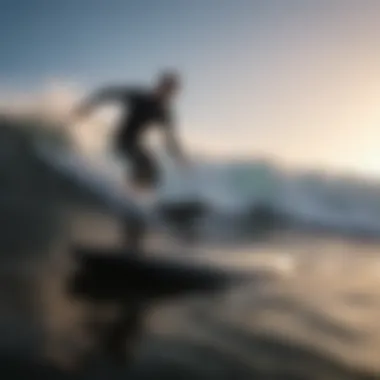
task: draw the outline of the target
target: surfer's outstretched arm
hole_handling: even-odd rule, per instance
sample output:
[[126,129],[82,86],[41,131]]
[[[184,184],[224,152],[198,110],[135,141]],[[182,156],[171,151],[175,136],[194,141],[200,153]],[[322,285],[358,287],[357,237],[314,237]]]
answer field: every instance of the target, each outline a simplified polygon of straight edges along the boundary
[[126,101],[130,95],[131,91],[128,87],[122,86],[107,86],[109,87],[104,87],[95,92],[86,99],[79,105],[74,112],[76,117],[81,117],[85,116],[89,113],[96,107],[104,103],[121,100]]

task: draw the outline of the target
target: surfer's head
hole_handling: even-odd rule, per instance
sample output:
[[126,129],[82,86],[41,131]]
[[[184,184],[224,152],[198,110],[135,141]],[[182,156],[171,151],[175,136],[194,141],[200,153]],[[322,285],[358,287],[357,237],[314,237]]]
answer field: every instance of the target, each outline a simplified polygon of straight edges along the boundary
[[166,99],[173,97],[180,89],[181,85],[180,76],[177,72],[170,70],[166,70],[168,71],[161,72],[158,77],[155,88],[158,95],[163,98]]

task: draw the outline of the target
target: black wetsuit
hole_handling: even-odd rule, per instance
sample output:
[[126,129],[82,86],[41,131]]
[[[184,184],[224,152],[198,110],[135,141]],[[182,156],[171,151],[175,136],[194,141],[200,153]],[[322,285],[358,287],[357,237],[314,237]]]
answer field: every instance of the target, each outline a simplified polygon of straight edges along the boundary
[[110,87],[96,94],[94,98],[90,99],[90,103],[108,100],[118,100],[123,106],[125,113],[122,117],[115,141],[115,148],[121,155],[127,158],[132,167],[132,178],[134,181],[152,184],[156,184],[159,178],[158,168],[153,159],[144,146],[142,141],[144,133],[151,124],[157,124],[169,129],[172,125],[172,120],[171,113],[164,103],[162,102],[150,92],[142,89],[118,88]]
[[171,114],[167,108],[151,93],[144,91],[127,91],[124,101],[125,106],[129,108],[129,112],[123,116],[120,127],[116,137],[117,148],[121,154],[126,156],[129,160],[132,166],[132,176],[135,181],[157,183],[159,175],[158,168],[154,160],[147,150],[143,145],[143,137],[144,133],[151,124],[158,124],[167,128],[171,128]]

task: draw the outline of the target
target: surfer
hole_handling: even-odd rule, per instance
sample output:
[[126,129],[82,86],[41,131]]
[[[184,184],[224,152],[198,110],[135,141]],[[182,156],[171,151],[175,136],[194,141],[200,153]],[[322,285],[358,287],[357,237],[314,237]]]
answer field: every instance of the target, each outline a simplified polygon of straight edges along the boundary
[[117,101],[121,103],[124,112],[116,135],[114,149],[131,167],[132,171],[130,179],[133,186],[139,190],[155,188],[158,184],[160,179],[158,166],[155,159],[143,142],[143,138],[150,125],[157,124],[165,134],[167,150],[180,162],[184,164],[185,160],[176,135],[172,107],[173,100],[180,89],[180,78],[175,72],[167,71],[160,74],[152,89],[133,88],[125,86],[112,86],[103,88],[93,94],[79,106],[75,113],[77,117],[83,118],[97,106],[110,101]]
[[[172,102],[180,88],[180,78],[176,73],[169,71],[160,74],[153,88],[149,89],[132,88],[127,86],[112,86],[103,88],[88,97],[77,109],[75,113],[75,118],[82,118],[89,114],[94,108],[106,102],[117,101],[122,105],[124,112],[115,138],[114,147],[116,151],[122,158],[126,165],[130,164],[132,170],[129,178],[132,185],[132,190],[141,191],[156,189],[161,178],[156,160],[145,145],[143,139],[145,134],[151,125],[157,124],[165,134],[167,150],[181,163],[186,163],[176,135],[172,107]],[[137,300],[129,300],[127,307],[121,309],[120,315],[108,330],[105,336],[104,346],[114,359],[131,360],[134,345],[140,338],[143,329],[144,311],[145,304]],[[126,241],[131,251],[137,253],[141,252],[145,227],[133,220],[125,220]]]

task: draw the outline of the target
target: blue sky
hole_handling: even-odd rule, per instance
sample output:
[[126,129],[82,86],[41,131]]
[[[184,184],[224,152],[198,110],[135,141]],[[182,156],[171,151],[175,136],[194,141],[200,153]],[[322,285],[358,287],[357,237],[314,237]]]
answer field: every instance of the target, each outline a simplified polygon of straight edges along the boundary
[[213,153],[232,154],[262,154],[271,155],[291,164],[335,166],[380,173],[380,161],[377,157],[380,119],[380,52],[377,44],[380,39],[380,2],[372,0],[120,0],[0,0],[0,86],[4,89],[29,90],[52,78],[77,83],[89,89],[108,82],[149,83],[160,68],[177,67],[185,77],[185,90],[179,104],[182,131],[188,144]]
[[[0,14],[0,28],[2,39],[0,46],[0,79],[3,86],[25,88],[38,85],[42,81],[50,77],[76,81],[89,88],[111,81],[140,82],[149,82],[159,69],[167,67],[176,67],[184,74],[185,90],[180,104],[182,117],[192,124],[217,125],[219,117],[215,117],[221,105],[217,95],[221,88],[227,92],[234,91],[233,86],[241,84],[240,90],[247,93],[247,79],[254,63],[252,51],[252,23],[257,19],[256,10],[264,6],[249,0],[237,1],[223,0],[195,1],[177,0],[141,0],[137,1],[119,0],[69,0],[65,1],[33,0],[0,1],[3,5]],[[226,104],[235,94],[223,97]]]
[[47,75],[62,75],[76,78],[90,84],[110,78],[144,80],[161,66],[178,66],[188,73],[210,72],[209,65],[219,58],[225,60],[238,52],[238,58],[248,58],[252,40],[252,22],[255,22],[255,9],[261,6],[250,0],[236,1],[224,0],[196,1],[172,0],[141,0],[137,1],[119,0],[67,0],[63,2],[56,0],[16,0],[6,1],[2,0],[0,16],[1,34],[1,79],[6,80],[31,83],[42,79]]

